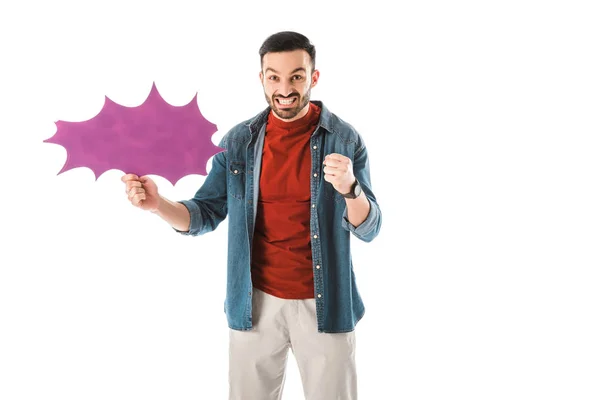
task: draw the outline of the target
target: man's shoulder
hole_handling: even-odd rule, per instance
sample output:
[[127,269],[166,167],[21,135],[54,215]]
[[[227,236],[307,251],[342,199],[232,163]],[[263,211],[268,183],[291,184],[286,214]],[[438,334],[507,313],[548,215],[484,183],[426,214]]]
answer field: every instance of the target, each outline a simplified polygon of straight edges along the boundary
[[242,142],[245,141],[250,133],[249,128],[250,122],[251,124],[252,118],[247,120],[243,121],[236,124],[228,130],[223,139],[225,140],[238,141]]
[[227,149],[230,145],[234,145],[237,143],[247,143],[251,135],[250,130],[250,125],[253,120],[252,118],[247,120],[237,123],[228,129],[221,139],[219,143],[219,147]]
[[261,119],[263,119],[266,112],[266,110],[264,110],[259,113],[247,119],[237,123],[230,128],[224,136],[222,140],[224,142],[230,141],[237,142],[247,143],[249,140],[253,130],[259,125]]

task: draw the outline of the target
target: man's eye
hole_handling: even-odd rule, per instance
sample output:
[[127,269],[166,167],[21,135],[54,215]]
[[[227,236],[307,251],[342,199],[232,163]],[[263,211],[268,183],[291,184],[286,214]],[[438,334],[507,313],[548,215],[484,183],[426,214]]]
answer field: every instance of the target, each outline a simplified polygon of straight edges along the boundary
[[270,80],[275,80],[279,79],[275,76],[271,76],[267,78]]
[[291,78],[294,80],[301,80],[302,78],[302,76],[298,75],[296,75]]

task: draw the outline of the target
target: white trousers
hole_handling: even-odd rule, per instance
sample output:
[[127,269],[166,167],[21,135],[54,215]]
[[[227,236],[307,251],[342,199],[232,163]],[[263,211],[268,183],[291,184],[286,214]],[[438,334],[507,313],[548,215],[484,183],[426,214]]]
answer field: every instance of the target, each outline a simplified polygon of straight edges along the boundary
[[229,348],[229,400],[278,400],[282,398],[288,352],[290,348],[298,364],[305,400],[357,400],[357,381],[355,359],[355,331],[344,333],[319,333],[317,329],[315,299],[293,300],[281,299],[254,288],[253,293],[253,329],[249,331],[239,331],[230,329]]

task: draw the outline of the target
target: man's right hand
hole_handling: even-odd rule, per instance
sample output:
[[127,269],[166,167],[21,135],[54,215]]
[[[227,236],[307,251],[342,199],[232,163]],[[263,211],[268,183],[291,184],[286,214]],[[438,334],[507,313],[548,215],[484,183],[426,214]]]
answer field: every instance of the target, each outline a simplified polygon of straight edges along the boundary
[[126,193],[130,202],[135,206],[144,210],[155,212],[158,208],[160,200],[156,183],[146,176],[139,177],[134,174],[126,174],[121,179],[126,185]]

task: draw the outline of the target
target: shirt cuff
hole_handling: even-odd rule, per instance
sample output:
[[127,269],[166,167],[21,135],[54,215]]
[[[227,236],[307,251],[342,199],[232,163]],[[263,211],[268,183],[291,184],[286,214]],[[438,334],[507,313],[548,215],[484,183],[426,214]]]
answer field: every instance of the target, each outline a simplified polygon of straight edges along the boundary
[[175,228],[171,228],[176,232],[186,236],[191,236],[197,234],[198,229],[201,225],[201,215],[199,206],[195,202],[191,200],[182,200],[177,203],[183,204],[188,210],[190,214],[190,225],[188,231],[181,231]]
[[355,234],[357,237],[362,238],[366,237],[368,234],[374,230],[376,226],[378,209],[371,200],[367,197],[370,206],[369,213],[364,221],[360,225],[356,227],[349,222],[348,217],[348,210],[346,206],[343,215],[343,219],[342,223],[345,229]]

